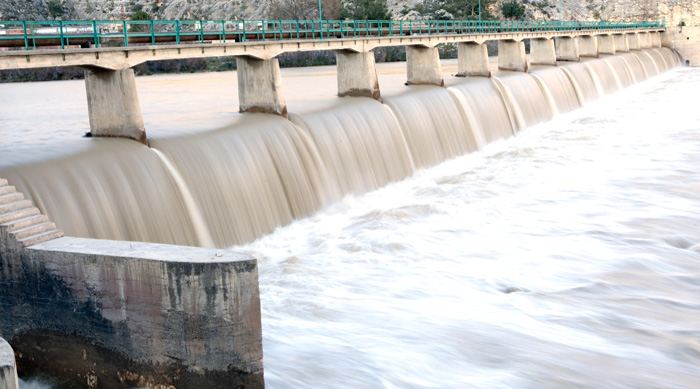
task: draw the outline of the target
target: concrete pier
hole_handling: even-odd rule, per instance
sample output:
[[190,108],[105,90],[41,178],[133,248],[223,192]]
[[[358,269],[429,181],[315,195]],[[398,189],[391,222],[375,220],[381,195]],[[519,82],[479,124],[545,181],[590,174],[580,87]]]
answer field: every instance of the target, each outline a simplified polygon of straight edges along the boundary
[[287,107],[285,97],[283,91],[279,63],[276,58],[270,59],[260,59],[248,56],[236,57],[238,82],[239,108],[241,113],[252,112],[271,113],[287,117]]
[[533,39],[530,39],[530,57],[532,65],[549,65],[556,66],[557,57],[556,53],[554,40],[550,38],[537,38]]
[[673,38],[675,34],[670,31],[665,31],[660,33],[660,38],[661,46],[663,47],[672,48],[674,47]]
[[696,67],[700,66],[700,26],[685,26],[681,29],[679,29],[668,32],[666,34],[671,36],[672,44],[672,48],[680,55],[681,63],[685,66],[691,66]]
[[630,33],[626,34],[628,45],[628,49],[631,51],[638,51],[640,50],[640,46],[639,35],[636,33]]
[[646,49],[651,48],[651,41],[650,34],[645,32],[644,33],[640,33],[638,34],[639,44],[640,49]]
[[597,58],[599,57],[598,50],[598,39],[594,36],[584,36],[579,36],[579,53],[580,57],[586,57]]
[[629,52],[629,44],[627,38],[627,34],[625,33],[617,33],[612,35],[615,42],[615,51],[618,52]]
[[661,34],[657,32],[650,32],[649,34],[651,47],[658,48],[662,47],[661,44]]
[[428,47],[417,45],[406,46],[407,76],[407,85],[417,85],[424,84],[444,86],[444,80],[442,76],[442,70],[439,55],[439,50],[435,47]]
[[338,96],[342,97],[347,96],[360,96],[373,98],[381,102],[381,95],[376,70],[374,53],[370,51],[364,52],[357,52],[349,50],[336,51],[337,70]]
[[579,48],[578,37],[573,37],[564,36],[555,38],[556,48],[556,52],[557,60],[562,61],[567,61],[576,62],[580,61],[579,52]]
[[524,42],[521,40],[498,40],[498,66],[499,70],[526,72],[529,70],[529,65],[527,59]]
[[8,343],[2,338],[0,338],[0,389],[19,389],[19,384],[17,374],[14,351]]
[[133,69],[111,70],[96,68],[85,68],[85,83],[87,96],[90,127],[92,136],[97,137],[121,137],[135,139],[144,144],[148,144],[142,116],[141,109],[136,87]]
[[616,51],[615,39],[614,39],[613,35],[600,35],[597,37],[598,43],[598,53],[601,54],[615,55]]
[[490,77],[491,73],[489,69],[489,62],[487,45],[485,43],[469,42],[464,42],[462,43],[458,43],[458,71],[457,76],[463,77],[467,76]]

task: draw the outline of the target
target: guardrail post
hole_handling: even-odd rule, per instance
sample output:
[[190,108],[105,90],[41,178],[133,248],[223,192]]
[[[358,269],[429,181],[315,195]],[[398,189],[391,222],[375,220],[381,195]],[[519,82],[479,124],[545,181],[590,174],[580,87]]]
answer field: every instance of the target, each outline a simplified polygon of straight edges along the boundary
[[60,37],[61,49],[64,49],[64,39],[63,26],[63,22],[61,21],[59,21],[59,32]]
[[96,48],[99,47],[99,38],[98,33],[97,22],[96,21],[92,21],[93,29],[93,33],[94,45]]
[[29,50],[28,44],[27,31],[27,26],[26,21],[23,21],[22,23],[23,27],[23,31],[25,46],[25,50]]
[[179,20],[177,20],[175,21],[176,39],[176,44],[179,45],[180,43],[180,31]]
[[126,21],[122,21],[123,32],[124,40],[124,47],[128,47],[128,39],[127,26]]
[[151,37],[152,39],[152,45],[156,46],[155,45],[155,35],[154,22],[152,19],[150,22]]
[[221,39],[223,43],[226,43],[226,34],[225,25],[225,21],[223,21],[221,22],[222,26],[222,39]]

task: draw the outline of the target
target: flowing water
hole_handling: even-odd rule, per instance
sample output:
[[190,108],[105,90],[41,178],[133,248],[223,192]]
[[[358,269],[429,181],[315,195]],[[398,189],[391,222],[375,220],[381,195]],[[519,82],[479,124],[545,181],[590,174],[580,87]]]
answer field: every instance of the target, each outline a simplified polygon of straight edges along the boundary
[[[4,85],[0,98],[0,173],[45,211],[68,235],[221,247],[231,246],[259,258],[266,383],[271,388],[328,387],[495,387],[621,387],[644,388],[696,387],[700,385],[699,259],[700,234],[697,230],[700,189],[695,158],[700,148],[694,93],[700,85],[700,72],[693,69],[669,69],[679,61],[669,49],[654,49],[551,67],[534,67],[530,74],[494,72],[494,78],[446,78],[446,88],[423,86],[405,87],[405,64],[378,66],[384,104],[366,98],[334,98],[335,79],[332,67],[283,71],[291,120],[269,115],[235,114],[235,74],[137,78],[151,149],[129,140],[76,138],[87,129],[84,91],[80,82]],[[445,61],[443,71],[455,73],[456,63]]]

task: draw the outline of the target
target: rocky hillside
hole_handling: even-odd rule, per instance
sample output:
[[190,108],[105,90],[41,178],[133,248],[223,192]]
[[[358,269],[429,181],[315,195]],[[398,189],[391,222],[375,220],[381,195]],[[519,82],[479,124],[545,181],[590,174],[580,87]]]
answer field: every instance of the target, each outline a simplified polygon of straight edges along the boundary
[[[318,17],[315,0],[110,0],[0,0],[0,18],[7,19],[101,19],[132,19],[137,12],[142,12],[141,17],[146,16],[158,19],[199,19],[220,20],[243,19],[252,20],[278,17],[280,7],[297,10],[306,7],[308,12],[295,14],[301,17],[313,18]],[[657,0],[606,0],[603,8],[603,0],[561,0],[561,15],[564,20],[615,20],[655,20],[657,13]],[[668,25],[677,25],[682,22],[688,25],[700,25],[700,5],[693,1],[683,0],[658,0],[660,19],[665,17]],[[530,20],[559,20],[559,0],[521,0],[526,10],[523,19]],[[416,12],[411,12],[414,6],[422,1],[435,3],[442,0],[387,0],[387,6],[396,19],[420,17]],[[323,0],[324,9],[331,9],[340,0]],[[497,17],[502,17],[498,3],[491,6],[491,13]]]

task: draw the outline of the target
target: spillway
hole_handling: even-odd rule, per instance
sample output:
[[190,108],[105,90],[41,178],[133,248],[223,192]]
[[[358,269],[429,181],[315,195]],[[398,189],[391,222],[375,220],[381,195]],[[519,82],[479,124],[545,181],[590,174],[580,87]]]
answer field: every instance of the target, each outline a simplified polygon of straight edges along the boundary
[[150,149],[135,142],[110,139],[95,139],[74,154],[42,161],[1,166],[0,173],[27,196],[69,236],[177,244],[182,245],[226,247],[251,241],[295,220],[309,216],[349,194],[361,194],[405,178],[418,170],[467,153],[544,121],[638,82],[678,64],[678,57],[667,48],[653,48],[637,52],[585,60],[556,67],[535,67],[531,73],[498,72],[491,78],[451,79],[447,88],[423,86],[408,87],[400,93],[386,96],[383,103],[363,98],[339,98],[327,108],[296,113],[290,109],[290,119],[260,114],[247,115],[219,128],[197,133],[152,138]]

